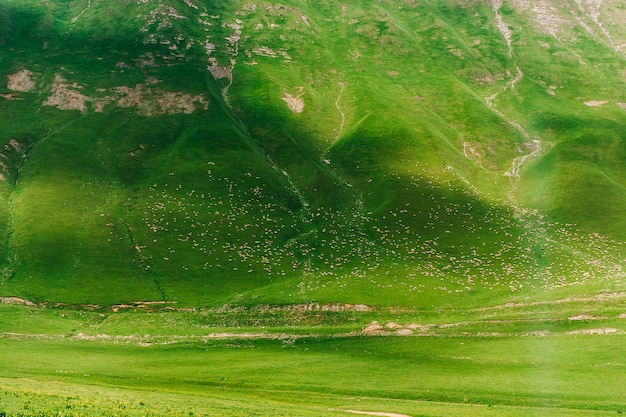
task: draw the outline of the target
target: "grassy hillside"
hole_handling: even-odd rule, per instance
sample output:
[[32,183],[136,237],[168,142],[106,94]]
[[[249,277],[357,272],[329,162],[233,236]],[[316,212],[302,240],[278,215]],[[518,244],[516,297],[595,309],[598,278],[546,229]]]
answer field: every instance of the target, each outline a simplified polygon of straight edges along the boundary
[[478,300],[528,289],[547,289],[591,279],[615,279],[621,272],[624,194],[622,143],[624,136],[624,55],[619,50],[620,31],[607,29],[612,13],[574,2],[535,10],[524,3],[395,2],[338,4],[213,2],[209,5],[172,1],[107,3],[2,1],[2,67],[7,81],[0,104],[5,154],[2,213],[2,293],[39,301],[110,304],[143,300],[177,301],[185,304],[337,302],[431,306],[464,292]]

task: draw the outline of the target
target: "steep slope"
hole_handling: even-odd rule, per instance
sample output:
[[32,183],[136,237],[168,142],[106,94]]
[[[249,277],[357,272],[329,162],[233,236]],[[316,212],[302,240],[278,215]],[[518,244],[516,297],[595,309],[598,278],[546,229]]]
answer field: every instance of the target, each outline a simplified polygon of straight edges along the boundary
[[[107,20],[112,26],[96,24],[99,18],[146,13],[139,23],[148,26],[154,17],[166,28],[168,19],[178,19],[170,7],[163,5],[153,8],[129,5],[125,9],[84,10],[80,13],[62,8],[50,12],[56,24],[70,29],[59,35],[53,27],[46,36],[44,53],[31,51],[42,46],[39,39],[17,38],[33,53],[23,68],[8,75],[9,80],[10,98],[4,103],[12,113],[29,115],[22,119],[4,118],[8,138],[33,135],[35,142],[12,190],[8,190],[10,219],[6,285],[28,297],[73,302],[93,301],[111,303],[123,300],[192,297],[184,292],[208,293],[212,300],[239,286],[254,287],[254,278],[225,280],[223,270],[252,269],[252,265],[262,272],[265,265],[259,254],[237,255],[254,235],[250,229],[264,232],[256,238],[268,248],[267,240],[287,240],[295,224],[291,210],[298,210],[299,202],[285,176],[276,170],[223,104],[220,93],[202,61],[173,57],[170,49],[159,44],[156,48],[141,38],[142,30],[136,23]],[[32,19],[45,19],[38,7],[15,12],[17,23],[29,21],[18,14],[34,13]],[[91,15],[87,28],[94,27],[88,46],[78,44],[87,36],[79,23]],[[168,287],[159,280],[174,282],[184,279],[184,285]],[[220,256],[230,265],[219,266]],[[217,246],[221,254],[211,256]],[[50,63],[58,58],[64,65]],[[236,215],[238,227],[231,227]],[[227,259],[236,256],[235,265]],[[123,32],[134,30],[131,37]],[[180,286],[184,294],[175,293]],[[206,272],[209,262],[213,271]]]
[[109,304],[141,300],[173,300],[184,304],[338,302],[435,306],[464,299],[469,303],[604,279],[612,283],[621,277],[624,193],[623,149],[626,94],[619,3],[574,1],[563,3],[414,1],[350,2],[202,2],[195,1],[47,2],[3,0],[1,9],[0,60],[7,82],[0,99],[1,142],[5,143],[2,197],[3,273],[0,292],[42,301]]

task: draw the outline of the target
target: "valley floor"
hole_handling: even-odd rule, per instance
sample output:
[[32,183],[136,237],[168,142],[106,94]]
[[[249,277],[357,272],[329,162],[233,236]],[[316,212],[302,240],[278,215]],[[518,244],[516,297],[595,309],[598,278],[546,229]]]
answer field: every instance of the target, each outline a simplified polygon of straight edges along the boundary
[[618,293],[585,298],[569,297],[549,302],[509,303],[487,308],[430,312],[378,307],[360,311],[333,307],[241,309],[195,310],[138,309],[122,311],[0,305],[0,416],[332,416],[373,415],[398,417],[411,416],[599,416],[626,411],[626,376],[621,348],[626,341],[625,298]]

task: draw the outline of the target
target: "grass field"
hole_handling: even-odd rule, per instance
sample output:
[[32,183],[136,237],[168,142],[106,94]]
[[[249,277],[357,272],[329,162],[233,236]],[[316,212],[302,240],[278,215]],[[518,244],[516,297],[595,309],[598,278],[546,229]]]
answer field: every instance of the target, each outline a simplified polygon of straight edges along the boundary
[[541,302],[520,302],[486,308],[427,311],[393,308],[333,311],[314,306],[307,309],[251,308],[174,311],[155,306],[94,311],[3,305],[1,310],[0,411],[9,416],[209,415],[242,416],[349,415],[346,410],[391,413],[418,416],[470,415],[547,416],[603,415],[621,413],[626,406],[624,398],[624,366],[621,348],[626,328],[623,293],[601,293],[594,297],[571,297]]

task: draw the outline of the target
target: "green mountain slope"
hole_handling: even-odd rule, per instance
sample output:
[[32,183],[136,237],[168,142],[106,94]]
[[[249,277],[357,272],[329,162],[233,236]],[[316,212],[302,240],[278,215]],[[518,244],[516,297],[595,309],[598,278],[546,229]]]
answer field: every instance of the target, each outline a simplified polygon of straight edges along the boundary
[[37,301],[110,304],[143,300],[167,300],[191,305],[328,302],[431,307],[464,301],[471,305],[578,284],[577,288],[620,285],[622,276],[626,174],[624,163],[626,97],[624,12],[619,2],[546,2],[535,8],[530,2],[356,1],[346,4],[289,0],[278,4],[263,2],[175,0],[106,2],[88,1],[4,1],[0,1],[0,63],[6,83],[0,90],[0,140],[3,144],[0,216],[1,269],[0,292]]

